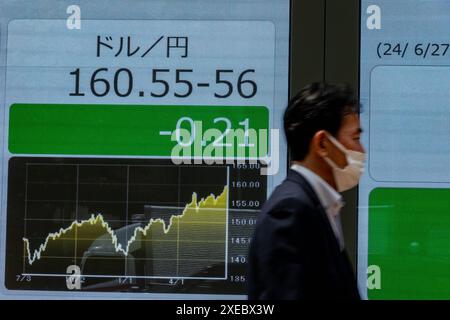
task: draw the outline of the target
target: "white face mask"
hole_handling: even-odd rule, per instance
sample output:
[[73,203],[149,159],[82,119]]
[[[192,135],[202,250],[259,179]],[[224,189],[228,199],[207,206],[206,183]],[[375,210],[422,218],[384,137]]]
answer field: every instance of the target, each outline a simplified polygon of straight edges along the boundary
[[334,145],[346,155],[347,167],[341,168],[334,162],[330,158],[326,157],[324,158],[327,163],[331,166],[335,180],[336,186],[338,191],[341,192],[348,190],[352,188],[358,184],[360,178],[364,171],[365,153],[347,149],[333,137],[329,134],[326,135]]

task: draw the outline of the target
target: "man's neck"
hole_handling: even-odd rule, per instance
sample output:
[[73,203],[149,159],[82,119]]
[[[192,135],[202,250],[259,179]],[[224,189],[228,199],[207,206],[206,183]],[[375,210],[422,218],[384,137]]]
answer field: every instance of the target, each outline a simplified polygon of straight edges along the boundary
[[324,180],[332,187],[336,190],[336,186],[331,170],[325,170],[317,164],[317,161],[313,161],[306,159],[302,161],[294,161],[291,163],[296,164],[297,164],[307,168],[319,176]]

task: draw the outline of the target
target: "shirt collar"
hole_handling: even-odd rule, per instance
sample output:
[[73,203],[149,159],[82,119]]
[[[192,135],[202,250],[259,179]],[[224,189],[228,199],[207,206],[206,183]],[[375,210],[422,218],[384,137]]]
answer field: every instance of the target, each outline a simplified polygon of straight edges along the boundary
[[293,164],[290,168],[299,173],[309,182],[316,193],[322,205],[326,210],[330,212],[335,216],[337,216],[344,205],[344,203],[341,195],[333,188],[323,179],[318,175],[309,169],[299,164]]

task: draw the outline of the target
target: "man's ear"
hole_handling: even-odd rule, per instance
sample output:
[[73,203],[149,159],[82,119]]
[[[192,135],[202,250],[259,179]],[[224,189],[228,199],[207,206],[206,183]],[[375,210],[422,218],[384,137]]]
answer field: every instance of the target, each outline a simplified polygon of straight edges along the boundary
[[327,157],[329,153],[328,150],[329,140],[327,139],[326,132],[323,130],[319,130],[321,131],[316,132],[312,139],[311,144],[311,148],[314,153],[322,157]]

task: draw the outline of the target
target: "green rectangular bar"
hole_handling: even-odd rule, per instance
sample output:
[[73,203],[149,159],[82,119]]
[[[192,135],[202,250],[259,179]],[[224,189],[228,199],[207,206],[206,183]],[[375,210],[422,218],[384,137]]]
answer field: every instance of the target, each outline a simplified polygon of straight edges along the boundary
[[381,289],[368,289],[368,299],[449,299],[450,293],[450,189],[381,188],[376,188],[370,193],[369,208],[368,266],[375,265],[380,266],[381,276]]
[[[109,155],[154,156],[170,157],[173,148],[178,144],[176,140],[172,141],[168,132],[174,132],[178,123],[180,128],[196,133],[196,142],[207,129],[215,129],[220,133],[224,133],[227,128],[236,129],[253,129],[257,131],[269,128],[269,113],[267,107],[255,106],[203,106],[121,105],[103,105],[89,104],[85,105],[67,104],[13,104],[10,109],[9,122],[9,151],[14,154],[49,154],[72,155]],[[204,141],[201,147],[202,150],[211,145],[215,138],[210,141]],[[198,123],[193,121],[201,121],[201,127],[197,127]],[[194,150],[192,155],[199,156]],[[191,129],[193,122],[195,129]]]

